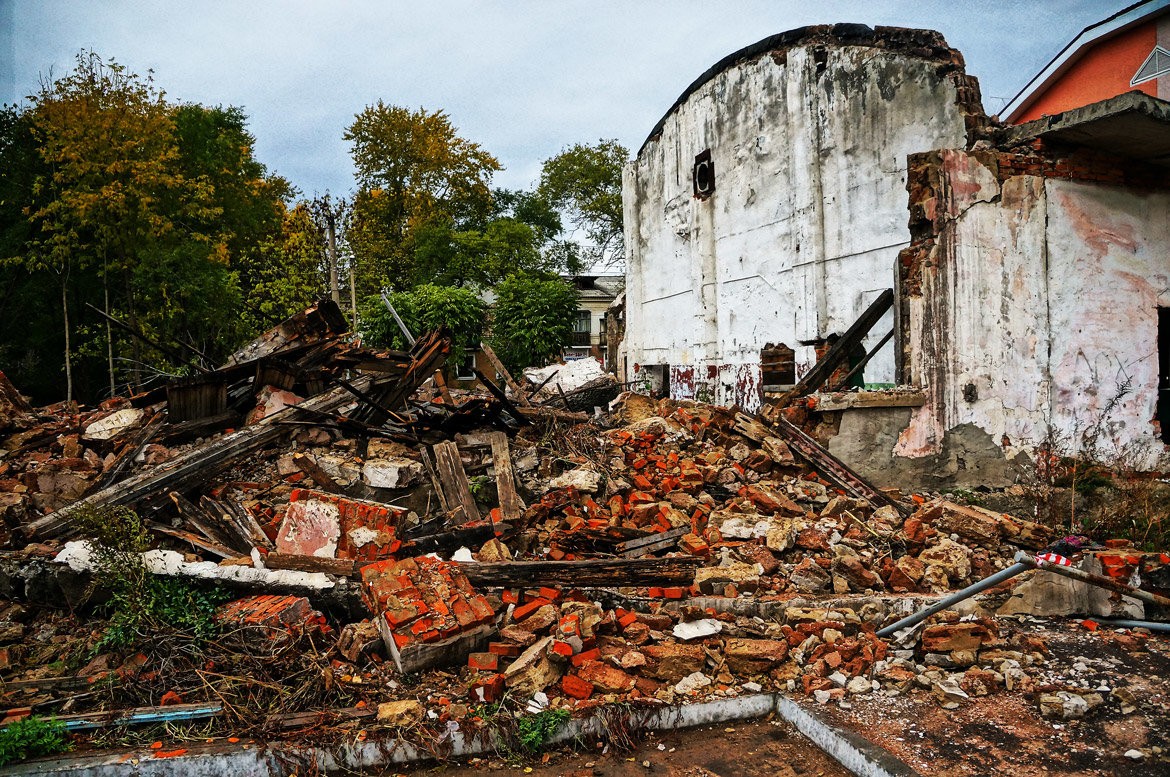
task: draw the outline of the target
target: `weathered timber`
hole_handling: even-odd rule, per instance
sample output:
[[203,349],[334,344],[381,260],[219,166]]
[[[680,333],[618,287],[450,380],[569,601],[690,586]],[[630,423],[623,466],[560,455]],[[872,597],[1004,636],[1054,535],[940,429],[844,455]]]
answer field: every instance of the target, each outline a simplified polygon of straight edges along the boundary
[[238,555],[250,553],[250,543],[244,541],[237,537],[235,531],[224,527],[218,517],[191,502],[177,492],[171,492],[169,496],[184,521],[191,527],[197,530],[214,543],[218,545],[236,550]]
[[309,572],[315,572],[348,577],[356,576],[358,565],[354,560],[285,553],[271,552],[265,556],[264,564],[266,568],[276,570],[289,570]]
[[497,372],[503,379],[506,385],[512,392],[516,402],[520,405],[526,407],[531,405],[526,394],[515,381],[510,373],[488,344],[482,341],[480,345],[481,350],[491,363]]
[[873,349],[868,352],[865,356],[843,376],[831,390],[842,390],[848,387],[850,379],[864,368],[881,349],[893,338],[894,331],[892,328]]
[[691,531],[690,527],[680,527],[644,537],[637,538],[619,543],[615,546],[615,552],[627,558],[635,558],[645,556],[651,553],[676,547],[680,538]]
[[689,585],[693,582],[695,570],[702,562],[697,557],[679,557],[622,559],[593,559],[577,561],[540,561],[461,564],[460,569],[473,585],[503,587],[535,585],[546,586],[594,586]]
[[506,411],[522,425],[530,423],[522,413],[523,410],[536,408],[518,408],[507,396],[505,392],[482,372],[477,368],[471,369],[480,382],[501,404]]
[[538,407],[518,408],[519,414],[526,420],[554,420],[572,423],[583,423],[589,421],[590,417],[588,413],[557,409],[545,406]]
[[146,524],[152,530],[185,541],[198,548],[225,559],[238,558],[241,554],[227,547],[195,534],[165,526],[152,521]]
[[206,483],[208,478],[229,467],[237,460],[281,438],[288,431],[279,421],[295,416],[301,406],[320,411],[332,411],[351,402],[348,394],[340,389],[307,400],[300,405],[287,407],[255,424],[193,449],[158,467],[107,487],[25,526],[25,533],[30,538],[38,540],[70,534],[73,516],[80,510],[116,505],[132,505],[174,490],[182,491],[194,486]]
[[419,451],[421,460],[431,482],[432,488],[439,500],[440,506],[444,515],[449,514],[452,510],[452,505],[449,504],[441,482],[439,478],[436,466],[430,451],[424,446],[420,446]]
[[441,488],[446,496],[446,502],[453,512],[457,507],[461,507],[466,520],[480,520],[480,515],[470,490],[470,486],[455,442],[447,441],[433,446],[432,450],[434,455],[436,469]]
[[358,407],[352,415],[356,420],[377,425],[384,424],[388,418],[387,411],[393,412],[405,407],[407,398],[411,395],[444,364],[452,348],[452,339],[445,327],[427,333],[416,341],[410,351],[411,362],[405,373],[395,380],[376,383],[369,388],[369,396],[381,411],[376,411],[369,405]]
[[482,649],[496,632],[495,624],[487,624],[438,642],[431,643],[413,642],[400,650],[390,632],[386,619],[381,617],[376,619],[385,644],[399,671],[405,674],[413,673],[428,668],[466,663],[468,654]]
[[779,407],[785,406],[795,399],[817,390],[829,380],[832,375],[841,365],[846,363],[852,350],[863,341],[865,337],[887,311],[891,309],[894,298],[892,289],[886,289],[852,325],[799,382],[796,386],[775,404]]
[[506,434],[502,432],[493,432],[486,434],[491,446],[491,451],[495,473],[500,510],[504,521],[513,522],[518,521],[525,509],[525,505],[516,490],[508,439]]
[[216,717],[222,712],[222,706],[218,703],[196,703],[194,704],[179,704],[156,707],[143,707],[120,710],[61,715],[55,716],[54,720],[64,725],[67,731],[89,730],[134,725],[175,722]]
[[303,453],[293,455],[293,462],[299,470],[309,476],[320,489],[329,493],[342,494],[346,491],[339,484],[321,468],[313,457]]

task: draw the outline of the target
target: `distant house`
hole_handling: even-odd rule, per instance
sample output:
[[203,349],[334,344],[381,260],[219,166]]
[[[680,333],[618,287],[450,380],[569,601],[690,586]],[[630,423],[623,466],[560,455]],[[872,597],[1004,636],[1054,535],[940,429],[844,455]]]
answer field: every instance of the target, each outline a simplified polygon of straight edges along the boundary
[[1170,0],[1144,0],[1086,28],[1057,54],[1005,107],[1001,114],[1005,123],[1019,124],[1081,107],[1131,91],[1138,91],[1163,100],[1170,99]]
[[572,342],[563,352],[566,361],[592,356],[604,364],[608,361],[607,324],[607,312],[611,304],[624,287],[624,275],[580,275],[564,277],[577,289],[579,299],[578,308],[573,324]]

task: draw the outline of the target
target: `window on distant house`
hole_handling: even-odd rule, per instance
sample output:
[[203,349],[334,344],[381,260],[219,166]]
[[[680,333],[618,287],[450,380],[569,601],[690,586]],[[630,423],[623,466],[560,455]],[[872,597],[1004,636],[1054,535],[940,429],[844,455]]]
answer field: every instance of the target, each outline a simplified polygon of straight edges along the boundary
[[476,377],[473,371],[475,364],[475,350],[471,349],[467,349],[464,359],[455,366],[455,380],[475,380]]
[[575,318],[573,322],[572,345],[578,347],[586,347],[590,345],[591,323],[591,313],[587,310],[578,310]]
[[1129,85],[1133,86],[1157,78],[1170,72],[1170,51],[1159,45],[1154,48],[1135,74]]

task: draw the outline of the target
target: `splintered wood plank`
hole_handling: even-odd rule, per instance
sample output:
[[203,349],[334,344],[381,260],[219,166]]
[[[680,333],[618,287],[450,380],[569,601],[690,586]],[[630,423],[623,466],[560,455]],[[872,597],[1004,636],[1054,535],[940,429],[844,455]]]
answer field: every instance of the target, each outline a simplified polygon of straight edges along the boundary
[[702,563],[698,558],[681,556],[660,558],[612,558],[575,561],[550,561],[479,563],[460,564],[460,569],[473,585],[503,587],[536,585],[545,586],[593,586],[692,585],[696,568]]
[[344,494],[344,489],[318,465],[313,457],[303,453],[293,455],[293,462],[299,470],[309,476],[320,489],[327,492],[337,494]]
[[289,570],[320,573],[350,577],[357,575],[357,564],[354,560],[323,557],[306,555],[271,552],[265,557],[264,562],[266,568],[276,570]]
[[489,440],[495,473],[500,510],[505,521],[514,522],[520,519],[525,507],[516,490],[509,444],[507,436],[504,432],[492,432],[483,436]]
[[461,506],[466,521],[480,520],[480,514],[470,490],[470,486],[455,443],[450,440],[433,446],[436,468],[441,487],[446,496],[446,501],[452,511]]
[[227,547],[192,533],[172,528],[153,522],[148,522],[147,526],[152,530],[187,542],[196,547],[225,559],[239,558],[242,554]]
[[512,391],[515,402],[524,407],[529,407],[530,403],[527,396],[513,378],[509,372],[490,347],[485,341],[479,345],[482,351],[505,382],[506,386]]
[[678,539],[692,530],[688,527],[680,527],[667,531],[625,541],[616,545],[614,551],[625,557],[640,557],[656,551],[672,548],[678,544]]

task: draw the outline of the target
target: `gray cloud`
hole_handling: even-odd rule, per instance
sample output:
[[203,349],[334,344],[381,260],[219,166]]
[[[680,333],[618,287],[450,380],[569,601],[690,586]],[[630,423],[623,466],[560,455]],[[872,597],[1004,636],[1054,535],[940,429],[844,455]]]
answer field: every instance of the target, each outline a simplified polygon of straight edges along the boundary
[[445,109],[463,134],[498,156],[506,167],[496,182],[512,188],[531,186],[542,161],[569,144],[614,137],[634,149],[687,84],[727,53],[774,33],[803,25],[844,21],[938,29],[965,55],[968,71],[981,78],[986,110],[994,113],[1079,30],[1119,9],[1121,4],[1082,0],[819,2],[743,0],[728,2],[622,2],[615,0],[576,3],[529,0],[510,3],[455,0],[419,3],[358,1],[264,0],[175,3],[114,0],[99,3],[70,0],[0,0],[0,21],[10,14],[12,37],[9,73],[0,78],[0,98],[10,102],[35,90],[41,77],[67,72],[77,51],[90,47],[140,73],[150,70],[171,99],[242,106],[257,137],[257,157],[307,193],[352,189],[352,168],[342,134],[356,112],[379,99],[395,104]]

